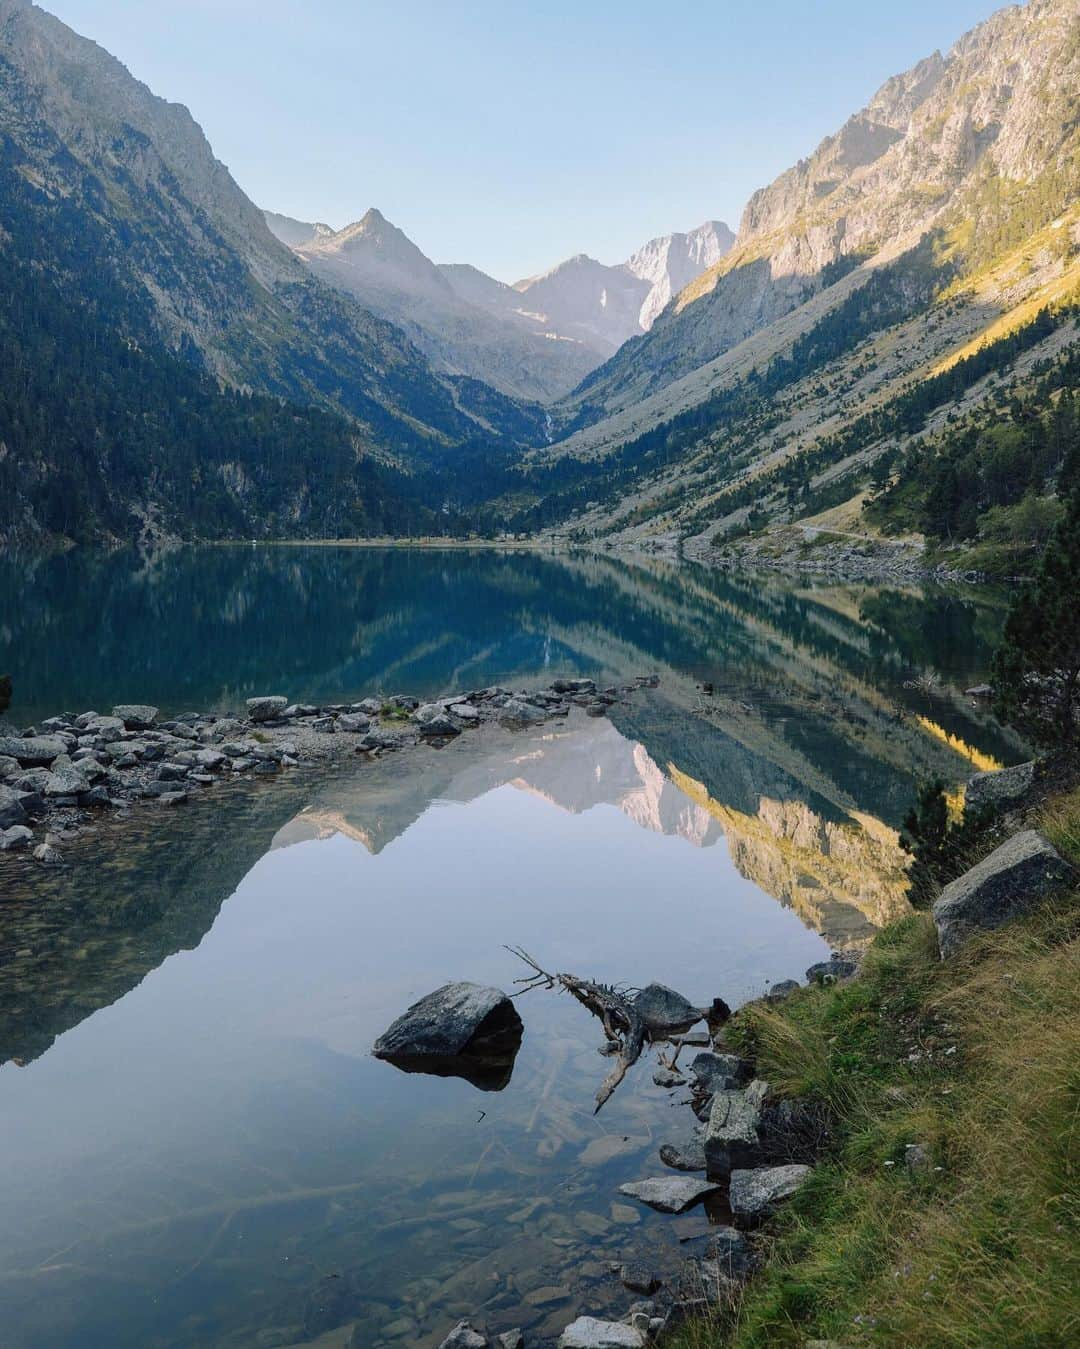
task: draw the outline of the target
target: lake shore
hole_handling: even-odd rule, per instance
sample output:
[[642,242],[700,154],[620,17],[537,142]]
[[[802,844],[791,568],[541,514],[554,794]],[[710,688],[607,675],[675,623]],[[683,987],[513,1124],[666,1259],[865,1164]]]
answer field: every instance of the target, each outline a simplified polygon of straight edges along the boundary
[[249,699],[243,712],[234,717],[194,712],[161,721],[156,706],[119,704],[109,713],[59,714],[22,729],[0,721],[0,866],[22,856],[49,867],[64,865],[64,848],[94,829],[103,814],[122,824],[136,808],[182,808],[195,793],[226,792],[230,782],[257,779],[270,783],[300,767],[372,760],[424,746],[437,749],[490,723],[510,731],[534,728],[580,707],[588,716],[600,716],[639,688],[656,686],[656,675],[639,675],[633,683],[599,689],[593,679],[560,679],[539,690],[514,692],[497,686],[425,702],[406,694],[372,697],[345,704],[297,704],[278,694]]

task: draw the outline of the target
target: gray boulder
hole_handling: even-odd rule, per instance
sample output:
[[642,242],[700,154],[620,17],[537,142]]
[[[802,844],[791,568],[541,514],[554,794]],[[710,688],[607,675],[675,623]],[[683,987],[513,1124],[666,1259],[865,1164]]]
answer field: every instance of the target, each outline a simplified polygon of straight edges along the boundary
[[22,793],[4,785],[0,785],[0,829],[5,829],[22,824],[25,818],[25,809],[22,802]]
[[660,1212],[676,1214],[684,1212],[719,1188],[714,1184],[685,1177],[656,1177],[639,1182],[620,1185],[619,1193],[636,1199]]
[[639,1329],[621,1322],[604,1321],[588,1316],[579,1317],[563,1331],[557,1343],[558,1349],[643,1349],[647,1342],[647,1335]]
[[795,1193],[807,1181],[813,1168],[799,1163],[784,1166],[732,1171],[730,1182],[730,1205],[737,1222],[748,1225],[762,1220],[774,1211],[775,1205]]
[[798,981],[791,979],[777,982],[765,995],[766,1000],[772,1002],[782,1001],[799,990],[801,986]]
[[857,963],[850,958],[839,956],[833,956],[829,960],[817,963],[808,968],[805,976],[808,983],[832,983],[854,976],[858,969]]
[[30,828],[20,824],[0,830],[0,852],[21,850],[29,847],[34,835]]
[[421,735],[427,737],[456,736],[460,733],[460,726],[452,720],[445,708],[440,704],[430,703],[420,706],[413,715],[419,726]]
[[711,1094],[721,1090],[737,1088],[747,1083],[751,1076],[751,1065],[735,1054],[702,1052],[695,1057],[691,1065],[691,1072],[696,1089]]
[[1045,898],[1076,883],[1077,873],[1057,852],[1045,837],[1036,831],[1028,830],[1015,835],[963,875],[946,886],[932,909],[943,959],[953,955],[977,932],[995,929],[1029,911]]
[[124,705],[116,705],[112,710],[112,716],[121,720],[128,730],[137,731],[151,729],[155,724],[159,714],[159,709],[149,705]]
[[67,744],[56,736],[38,736],[26,737],[4,736],[0,738],[0,755],[6,756],[16,759],[20,765],[29,767],[46,766],[67,750]]
[[370,729],[371,723],[370,718],[361,713],[347,713],[339,715],[337,723],[339,731],[350,733],[359,733],[366,732]]
[[375,1043],[372,1054],[404,1070],[463,1077],[482,1089],[499,1090],[508,1083],[524,1029],[514,1003],[500,990],[463,981],[447,984],[413,1004]]
[[288,699],[283,696],[272,695],[248,699],[246,704],[249,719],[253,722],[259,723],[278,719],[288,706]]
[[659,983],[653,983],[641,990],[633,1001],[635,1009],[644,1022],[651,1037],[656,1038],[688,1028],[703,1019],[702,1011],[677,992]]
[[705,1131],[704,1144],[708,1175],[712,1178],[723,1179],[735,1169],[749,1166],[760,1160],[761,1148],[760,1128],[764,1103],[768,1090],[768,1083],[756,1080],[743,1090],[721,1090],[714,1095]]
[[523,1332],[519,1329],[514,1329],[497,1335],[495,1344],[500,1349],[525,1349],[525,1341]]
[[977,774],[968,781],[965,791],[965,809],[976,811],[988,808],[998,809],[1022,799],[1029,791],[1034,780],[1035,762],[1031,761],[1010,768]]

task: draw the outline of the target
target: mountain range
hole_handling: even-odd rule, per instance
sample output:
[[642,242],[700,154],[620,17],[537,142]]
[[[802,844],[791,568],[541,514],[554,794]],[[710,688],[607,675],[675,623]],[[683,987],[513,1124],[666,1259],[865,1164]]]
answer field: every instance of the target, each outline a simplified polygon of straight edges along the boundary
[[271,231],[305,261],[317,276],[404,330],[438,369],[483,380],[510,396],[548,401],[566,394],[630,338],[645,333],[669,302],[690,282],[725,256],[735,237],[723,222],[710,221],[690,232],[651,239],[622,264],[610,267],[582,254],[566,260],[544,274],[506,285],[468,264],[436,264],[375,208],[361,218],[338,232],[321,223],[304,222],[268,211],[264,214]]
[[[1007,390],[1017,407],[1055,370],[1053,391],[1070,391],[1080,292],[1080,0],[1029,0],[996,13],[953,46],[890,80],[833,135],[750,199],[735,239],[720,222],[650,241],[617,267],[581,255],[509,286],[464,263],[436,264],[375,209],[342,231],[263,212],[244,195],[185,108],[158,99],[113,57],[26,0],[0,0],[0,535],[7,541],[65,538],[333,536],[390,533],[530,532],[620,547],[676,546],[703,558],[764,523],[857,521],[869,486],[956,426],[982,434]],[[1016,491],[1053,492],[1053,457]]]

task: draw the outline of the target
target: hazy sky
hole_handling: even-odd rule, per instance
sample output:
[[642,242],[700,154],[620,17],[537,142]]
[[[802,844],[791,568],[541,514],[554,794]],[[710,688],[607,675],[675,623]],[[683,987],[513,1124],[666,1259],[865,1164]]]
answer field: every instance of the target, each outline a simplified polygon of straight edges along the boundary
[[887,5],[861,0],[716,0],[677,4],[640,0],[469,0],[46,0],[44,7],[112,51],[160,95],[187,104],[240,184],[262,206],[341,227],[375,204],[437,261],[469,261],[506,281],[534,273],[578,251],[615,263],[650,236],[692,227],[707,218],[725,219],[735,228],[748,195],[809,151],[866,101],[883,80],[951,42],[993,10],[993,0],[911,0]]

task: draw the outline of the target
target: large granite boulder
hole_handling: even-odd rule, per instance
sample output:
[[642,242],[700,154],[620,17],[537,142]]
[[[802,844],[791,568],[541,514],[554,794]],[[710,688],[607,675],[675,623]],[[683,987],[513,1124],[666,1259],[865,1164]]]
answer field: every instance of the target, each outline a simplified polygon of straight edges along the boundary
[[604,1321],[588,1316],[579,1317],[563,1331],[558,1340],[558,1349],[643,1349],[647,1342],[646,1334],[639,1329],[621,1322]]
[[59,755],[66,753],[67,743],[56,736],[34,736],[28,737],[2,736],[0,740],[0,755],[16,759],[20,765],[30,767],[50,765]]
[[943,959],[953,955],[977,932],[995,929],[1029,911],[1045,898],[1077,882],[1077,873],[1058,853],[1043,835],[1032,829],[1013,836],[963,875],[946,886],[932,909]]
[[747,1226],[761,1221],[774,1211],[776,1204],[794,1194],[806,1181],[812,1173],[812,1167],[800,1164],[733,1171],[730,1180],[730,1206],[737,1223]]
[[746,1089],[722,1090],[714,1095],[704,1137],[704,1148],[708,1174],[711,1178],[724,1179],[735,1169],[748,1167],[761,1160],[761,1139],[759,1133],[768,1084],[756,1079]]
[[289,704],[286,697],[278,695],[271,696],[262,696],[248,699],[246,703],[249,721],[259,723],[279,719]]
[[373,1054],[405,1071],[462,1077],[484,1090],[501,1090],[509,1081],[524,1029],[514,1003],[499,989],[462,981],[446,984],[412,1005],[374,1044]]
[[659,983],[652,983],[640,991],[634,1001],[635,1010],[644,1022],[651,1038],[658,1038],[687,1029],[703,1019],[703,1011],[692,1004],[681,994]]
[[989,808],[999,809],[1023,798],[1031,788],[1034,778],[1035,762],[1031,761],[1010,768],[977,774],[968,781],[965,790],[965,808],[970,811],[978,811]]

